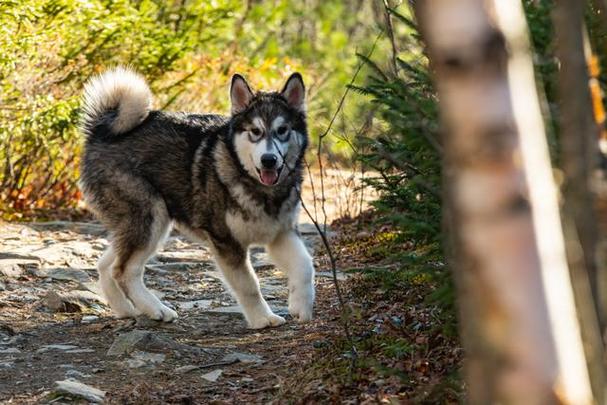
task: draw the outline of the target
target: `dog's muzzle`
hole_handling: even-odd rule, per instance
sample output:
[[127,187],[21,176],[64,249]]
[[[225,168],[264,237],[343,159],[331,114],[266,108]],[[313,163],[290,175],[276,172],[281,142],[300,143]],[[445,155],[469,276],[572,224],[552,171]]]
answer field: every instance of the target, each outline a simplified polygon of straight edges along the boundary
[[275,168],[269,169],[268,168],[256,169],[258,173],[259,177],[261,183],[267,186],[272,186],[277,183],[284,166],[284,165],[279,168]]

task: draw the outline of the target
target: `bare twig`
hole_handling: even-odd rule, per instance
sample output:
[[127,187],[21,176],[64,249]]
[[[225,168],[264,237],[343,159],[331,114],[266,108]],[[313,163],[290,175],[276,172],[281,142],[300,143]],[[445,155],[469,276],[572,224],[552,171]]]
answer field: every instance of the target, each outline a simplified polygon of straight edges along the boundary
[[393,72],[395,76],[398,74],[398,69],[397,58],[398,52],[396,44],[391,15],[390,12],[391,8],[388,0],[383,0],[384,8],[384,14],[386,25],[386,30],[389,38],[392,49],[392,62]]
[[[337,108],[324,132],[319,136],[317,152],[317,156],[320,172],[322,208],[323,216],[323,225],[326,230],[327,216],[325,206],[324,183],[324,179],[322,155],[322,146],[324,138],[329,134],[336,119],[343,107],[345,100],[364,64],[362,60],[358,65],[339,102]],[[370,50],[366,56],[367,59],[371,57],[376,47],[377,43],[383,34],[379,32]]]

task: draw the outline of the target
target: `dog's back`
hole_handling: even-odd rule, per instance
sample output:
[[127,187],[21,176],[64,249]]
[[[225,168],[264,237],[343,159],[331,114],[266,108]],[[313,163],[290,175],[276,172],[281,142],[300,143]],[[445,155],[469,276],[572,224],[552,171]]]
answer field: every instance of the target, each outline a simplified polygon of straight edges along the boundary
[[186,222],[188,214],[186,204],[191,198],[191,178],[194,155],[203,143],[211,148],[225,128],[226,118],[218,115],[205,115],[163,112],[150,110],[151,92],[141,77],[130,71],[120,68],[92,80],[85,89],[85,106],[81,126],[86,139],[81,168],[81,187],[88,204],[112,231],[124,221],[126,213],[135,210],[143,212],[149,209],[150,201],[163,200],[171,218]]

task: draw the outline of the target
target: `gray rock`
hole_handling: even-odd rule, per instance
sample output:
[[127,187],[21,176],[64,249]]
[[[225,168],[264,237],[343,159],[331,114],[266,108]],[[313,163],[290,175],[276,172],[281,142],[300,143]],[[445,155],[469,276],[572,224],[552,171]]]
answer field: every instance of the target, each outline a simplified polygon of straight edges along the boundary
[[103,225],[92,222],[83,222],[61,221],[49,221],[47,222],[36,222],[28,223],[28,226],[39,231],[62,230],[70,230],[82,234],[100,236],[105,234],[106,232]]
[[84,348],[85,349],[78,349],[68,350],[64,352],[67,353],[72,354],[83,353],[92,353],[96,351],[92,349],[88,349]]
[[22,352],[19,349],[15,348],[5,348],[7,349],[0,350],[0,354],[17,354]]
[[65,294],[60,294],[54,291],[49,291],[46,296],[42,300],[42,304],[54,312],[67,313],[71,313],[82,312],[84,308],[82,304],[76,300],[71,299],[64,295]]
[[24,274],[24,269],[37,269],[40,265],[40,261],[38,257],[9,252],[0,252],[0,274],[10,278],[18,278]]
[[165,354],[159,353],[153,353],[137,351],[132,353],[131,356],[132,358],[127,360],[127,363],[130,368],[138,368],[162,363],[165,359]]
[[36,351],[38,353],[42,353],[47,352],[52,350],[63,351],[65,352],[71,350],[78,349],[78,346],[66,344],[52,344],[50,345],[45,345]]
[[200,368],[200,366],[192,365],[188,365],[180,367],[174,370],[178,374],[185,374],[194,370],[196,370]]
[[118,356],[131,353],[135,351],[158,352],[180,351],[196,353],[206,350],[178,343],[170,339],[145,330],[134,330],[122,334],[117,337],[112,344],[107,353],[108,356]]
[[85,378],[90,378],[91,376],[90,374],[86,374],[74,369],[68,369],[65,374],[66,378],[70,379]]
[[242,311],[239,305],[231,305],[229,306],[225,306],[210,308],[207,309],[203,312],[218,313],[242,313]]
[[19,264],[15,263],[10,263],[10,261],[4,260],[0,262],[0,274],[10,278],[17,278],[21,276],[24,272],[23,268]]
[[175,304],[179,310],[183,310],[185,311],[195,309],[201,309],[199,308],[206,309],[210,307],[210,305],[214,302],[211,300],[195,300],[193,301],[189,301],[175,302]]
[[[319,271],[315,273],[315,277],[333,278],[333,274],[332,271]],[[336,273],[338,281],[342,281],[347,279],[349,275],[342,273],[344,272],[337,271],[337,273]]]
[[236,362],[236,361],[244,363],[262,363],[265,361],[261,357],[253,354],[244,353],[240,352],[234,352],[226,354],[222,359],[221,362]]
[[83,312],[87,309],[94,309],[98,308],[98,304],[104,304],[103,298],[96,294],[90,291],[78,290],[60,293],[53,291],[48,292],[42,302],[44,305],[54,312],[64,312],[68,313]]
[[216,382],[221,375],[223,371],[224,370],[218,369],[217,369],[210,372],[203,374],[201,377],[206,380],[210,382]]
[[46,269],[39,272],[40,276],[47,277],[56,280],[69,281],[73,281],[81,283],[89,283],[92,281],[88,274],[85,271],[71,268],[53,268],[49,269]]
[[119,335],[114,341],[109,349],[107,353],[108,356],[118,356],[129,353],[135,350],[136,345],[141,342],[145,342],[146,340],[150,340],[153,336],[151,332],[142,330],[134,330],[129,332]]
[[257,251],[253,250],[250,255],[250,259],[252,266],[256,269],[264,268],[273,266],[273,264],[270,260],[267,254],[263,251]]
[[56,381],[56,392],[61,394],[62,393],[77,397],[83,398],[91,402],[96,403],[101,403],[105,396],[105,392],[96,388],[80,382],[76,380],[67,379],[62,381]]

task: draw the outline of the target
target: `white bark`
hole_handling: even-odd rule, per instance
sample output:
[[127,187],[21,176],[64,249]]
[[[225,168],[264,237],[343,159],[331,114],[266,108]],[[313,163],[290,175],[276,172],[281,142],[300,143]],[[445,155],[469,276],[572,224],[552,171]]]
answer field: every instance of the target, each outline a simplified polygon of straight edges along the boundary
[[418,16],[436,75],[445,135],[445,169],[450,225],[455,237],[453,247],[463,341],[468,354],[467,375],[471,403],[543,404],[559,400],[572,404],[591,404],[592,400],[566,260],[555,186],[553,181],[528,47],[525,22],[520,2],[511,0],[427,0],[417,2]]

